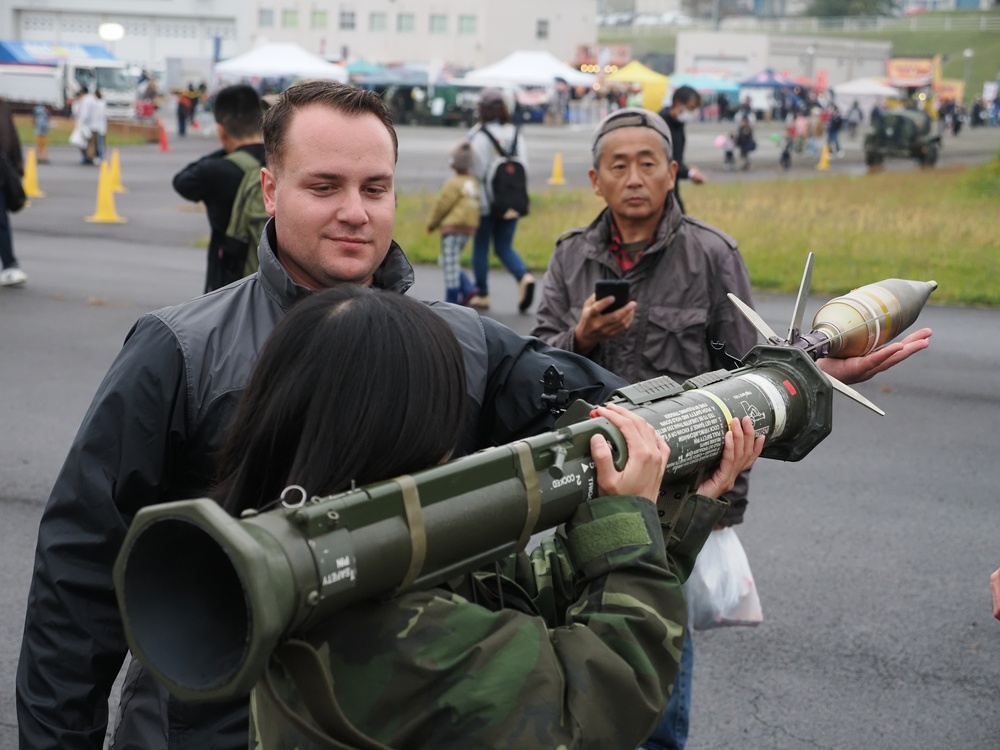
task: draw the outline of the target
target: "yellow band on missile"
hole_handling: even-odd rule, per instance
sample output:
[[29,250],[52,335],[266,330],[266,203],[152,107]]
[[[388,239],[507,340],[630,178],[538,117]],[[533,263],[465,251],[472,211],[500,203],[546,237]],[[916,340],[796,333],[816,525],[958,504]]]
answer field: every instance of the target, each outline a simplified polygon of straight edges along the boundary
[[409,567],[402,581],[396,590],[396,594],[406,590],[417,578],[422,570],[426,556],[427,542],[426,529],[417,485],[411,475],[404,475],[393,480],[400,487],[411,543],[411,558]]
[[725,417],[727,429],[731,429],[731,423],[733,417],[726,403],[713,393],[706,390],[696,389],[691,393],[698,393],[705,396],[715,403],[720,409]]
[[539,517],[541,508],[541,497],[537,474],[532,457],[530,446],[524,442],[519,442],[514,445],[517,452],[522,476],[524,481],[527,505],[527,512],[524,526],[518,541],[518,550],[524,549],[533,531]]

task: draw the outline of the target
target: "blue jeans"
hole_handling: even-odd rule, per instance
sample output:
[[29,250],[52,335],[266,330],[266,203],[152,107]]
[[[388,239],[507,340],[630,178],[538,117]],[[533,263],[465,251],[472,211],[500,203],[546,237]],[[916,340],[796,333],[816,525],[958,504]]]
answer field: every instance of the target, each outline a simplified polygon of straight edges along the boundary
[[658,724],[647,741],[641,746],[641,750],[684,750],[688,736],[692,688],[694,653],[692,635],[689,630],[685,636],[680,663],[672,694],[665,711]]
[[492,241],[495,254],[511,274],[519,281],[528,271],[522,259],[512,245],[518,219],[495,219],[489,215],[482,215],[473,243],[473,268],[476,285],[480,295],[488,295],[489,252],[490,241]]

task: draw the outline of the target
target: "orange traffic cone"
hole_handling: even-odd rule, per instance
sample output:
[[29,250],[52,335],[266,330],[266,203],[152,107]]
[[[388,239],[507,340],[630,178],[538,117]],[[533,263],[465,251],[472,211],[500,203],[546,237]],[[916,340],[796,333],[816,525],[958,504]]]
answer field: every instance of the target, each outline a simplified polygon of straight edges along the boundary
[[107,161],[103,160],[100,165],[100,173],[95,214],[84,218],[87,223],[124,223],[128,220],[118,215],[115,208],[109,167]]
[[29,148],[26,155],[24,174],[22,180],[22,185],[27,198],[45,197],[45,194],[39,188],[37,172],[37,160],[36,153],[34,148]]
[[563,171],[563,166],[561,152],[556,152],[554,156],[552,173],[547,182],[551,185],[564,185],[565,181]]
[[169,151],[169,142],[165,126],[163,124],[161,119],[156,119],[160,129],[159,142],[159,149],[161,152],[165,152]]
[[120,158],[119,151],[117,148],[112,150],[111,157],[110,177],[111,181],[111,188],[114,193],[125,193],[129,191],[122,185],[121,177]]

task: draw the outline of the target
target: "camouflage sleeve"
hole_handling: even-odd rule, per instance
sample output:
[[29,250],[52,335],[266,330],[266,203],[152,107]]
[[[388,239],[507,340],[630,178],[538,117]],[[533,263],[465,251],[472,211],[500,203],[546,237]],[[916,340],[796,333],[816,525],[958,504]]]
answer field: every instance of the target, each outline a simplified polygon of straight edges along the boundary
[[350,608],[310,633],[307,639],[329,679],[334,701],[318,723],[311,719],[291,670],[272,659],[266,684],[255,689],[253,726],[289,732],[281,741],[301,740],[288,717],[318,727],[322,724],[340,741],[350,744],[354,732],[393,748],[417,745],[436,748],[511,747],[523,749],[635,747],[647,737],[663,710],[675,676],[687,614],[680,584],[667,560],[655,506],[637,497],[601,497],[582,505],[561,536],[547,541],[531,560],[534,594],[554,586],[569,603],[554,626],[541,617],[510,609],[494,611],[443,589],[409,593],[387,602],[369,602]]

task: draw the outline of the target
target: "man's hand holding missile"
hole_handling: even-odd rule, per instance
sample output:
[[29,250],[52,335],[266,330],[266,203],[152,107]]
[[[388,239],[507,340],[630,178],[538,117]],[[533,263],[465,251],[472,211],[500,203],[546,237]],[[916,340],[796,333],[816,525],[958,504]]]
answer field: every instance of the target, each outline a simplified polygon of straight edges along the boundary
[[[596,467],[599,495],[639,495],[655,502],[669,458],[670,449],[649,423],[634,412],[614,404],[596,407],[591,415],[595,417],[604,417],[622,432],[628,451],[628,459],[622,472],[615,468],[611,449],[607,441],[599,435],[591,437],[591,455]],[[741,420],[733,419],[725,436],[721,462],[712,474],[699,485],[697,493],[706,497],[717,498],[732,488],[739,473],[749,468],[760,454],[765,441],[763,436],[756,437],[752,420],[747,416]]]
[[927,348],[933,331],[929,328],[923,328],[908,335],[900,341],[886,345],[864,356],[851,357],[844,359],[829,357],[818,360],[817,364],[821,370],[845,384],[851,384],[863,382],[903,361],[917,352]]

